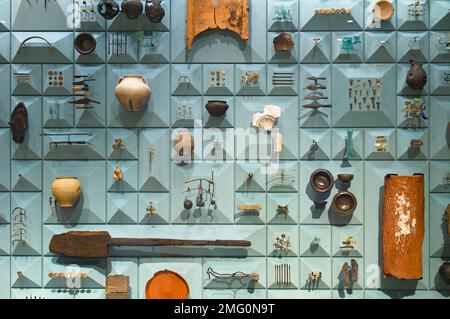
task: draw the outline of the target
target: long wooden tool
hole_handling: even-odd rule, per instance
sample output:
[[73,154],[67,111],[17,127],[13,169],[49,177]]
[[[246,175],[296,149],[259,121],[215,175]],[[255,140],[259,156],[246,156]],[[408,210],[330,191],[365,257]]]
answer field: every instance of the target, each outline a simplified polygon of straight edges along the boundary
[[104,231],[72,231],[53,236],[50,242],[49,248],[50,252],[59,255],[68,257],[91,258],[109,257],[109,246],[198,246],[214,246],[237,247],[250,247],[252,242],[244,240],[186,240],[170,239],[148,238],[112,238],[108,232]]

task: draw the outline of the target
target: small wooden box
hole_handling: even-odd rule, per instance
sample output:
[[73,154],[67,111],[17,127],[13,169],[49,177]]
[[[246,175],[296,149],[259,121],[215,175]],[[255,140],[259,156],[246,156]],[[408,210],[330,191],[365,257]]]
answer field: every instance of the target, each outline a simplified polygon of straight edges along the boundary
[[128,276],[120,275],[111,275],[113,276],[108,276],[106,280],[106,299],[129,299],[129,278]]

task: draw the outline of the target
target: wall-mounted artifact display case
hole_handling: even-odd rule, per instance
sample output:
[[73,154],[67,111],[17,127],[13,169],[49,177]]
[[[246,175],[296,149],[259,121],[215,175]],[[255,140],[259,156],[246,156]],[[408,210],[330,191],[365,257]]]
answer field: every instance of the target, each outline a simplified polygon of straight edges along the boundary
[[0,272],[0,298],[37,299],[280,298],[449,298],[450,285],[450,0],[197,0],[0,0]]

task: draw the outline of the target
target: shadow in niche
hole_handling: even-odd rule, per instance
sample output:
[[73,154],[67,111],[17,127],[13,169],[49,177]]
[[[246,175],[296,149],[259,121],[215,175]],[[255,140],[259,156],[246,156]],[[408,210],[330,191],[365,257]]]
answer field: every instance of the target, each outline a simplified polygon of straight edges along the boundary
[[[228,30],[213,29],[209,29],[202,32],[195,37],[192,45],[192,49],[189,51],[186,45],[185,52],[185,59],[186,63],[191,63],[194,56],[200,51],[204,49],[211,49],[214,45],[214,43],[219,43],[224,44],[228,46],[237,46],[240,51],[244,54],[244,61],[251,61],[251,46],[247,44],[247,41],[242,40],[238,34],[232,31]],[[222,59],[228,60],[226,56],[226,52],[222,50],[218,52],[223,55],[218,56],[215,60],[219,61]]]
[[[325,200],[329,198],[331,191],[324,193],[319,193],[315,191],[312,187],[310,183],[308,183],[305,191],[308,197],[314,202],[322,202],[327,201]],[[310,207],[311,214],[313,219],[319,219],[324,211],[326,207],[326,204],[323,208],[321,207],[319,208],[314,205]]]
[[52,211],[52,215],[49,219],[54,216],[56,217],[56,222],[59,223],[79,223],[80,221],[83,210],[84,204],[84,196],[83,192],[81,192],[80,197],[78,201],[74,207],[68,208],[63,208],[61,207],[56,203],[51,206]]
[[450,149],[450,120],[447,125],[446,132],[445,136],[446,136],[447,147]]
[[351,282],[350,281],[350,286],[347,288],[344,287],[344,276],[342,270],[341,270],[338,276],[338,280],[339,282],[337,288],[339,297],[341,298],[345,298],[346,294],[351,295],[353,294],[353,286]]
[[[408,296],[414,295],[418,285],[419,280],[404,280],[398,279],[394,277],[384,278],[384,274],[380,273],[380,289],[385,293],[392,298],[402,298]],[[383,263],[382,226],[382,212],[384,195],[385,189],[384,185],[379,188],[378,218],[379,231],[378,242],[378,262],[381,272],[383,272]]]
[[110,257],[135,257],[133,258],[142,257],[210,257],[233,258],[245,258],[251,256],[262,256],[262,254],[257,252],[251,248],[229,247],[158,247],[154,246],[142,247],[123,247],[113,246],[109,248]]
[[214,278],[204,286],[204,289],[246,289],[248,293],[253,293],[257,289],[264,289],[264,286],[259,283],[254,281],[250,278],[236,279],[227,279]]

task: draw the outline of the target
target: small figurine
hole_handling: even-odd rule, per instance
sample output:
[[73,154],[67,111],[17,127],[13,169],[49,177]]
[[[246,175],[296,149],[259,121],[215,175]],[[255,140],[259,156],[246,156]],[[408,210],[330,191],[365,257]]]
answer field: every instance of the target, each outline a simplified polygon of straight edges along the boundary
[[121,181],[123,178],[123,174],[121,169],[118,165],[118,167],[116,167],[113,173],[113,176],[114,180],[119,181]]

